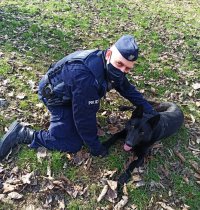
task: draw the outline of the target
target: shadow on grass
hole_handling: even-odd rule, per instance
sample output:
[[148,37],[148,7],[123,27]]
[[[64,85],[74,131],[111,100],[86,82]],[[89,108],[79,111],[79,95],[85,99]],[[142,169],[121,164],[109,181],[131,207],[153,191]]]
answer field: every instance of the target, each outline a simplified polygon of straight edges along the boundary
[[48,17],[42,13],[42,9],[38,7],[33,10],[28,10],[22,7],[15,5],[7,5],[1,7],[0,11],[1,19],[0,25],[1,31],[1,37],[0,42],[1,46],[5,52],[17,51],[22,54],[26,56],[32,56],[32,57],[46,60],[48,56],[50,60],[51,59],[58,59],[67,54],[77,49],[77,47],[82,45],[82,41],[77,39],[74,37],[75,23],[71,27],[70,29],[65,29],[59,24],[59,20],[52,16]]

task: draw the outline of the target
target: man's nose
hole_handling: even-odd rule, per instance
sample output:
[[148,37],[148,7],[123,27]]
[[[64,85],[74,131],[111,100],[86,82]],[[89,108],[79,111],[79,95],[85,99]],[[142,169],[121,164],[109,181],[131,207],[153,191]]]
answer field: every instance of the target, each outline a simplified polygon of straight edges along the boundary
[[121,67],[120,70],[125,73],[127,73],[126,68],[127,67]]

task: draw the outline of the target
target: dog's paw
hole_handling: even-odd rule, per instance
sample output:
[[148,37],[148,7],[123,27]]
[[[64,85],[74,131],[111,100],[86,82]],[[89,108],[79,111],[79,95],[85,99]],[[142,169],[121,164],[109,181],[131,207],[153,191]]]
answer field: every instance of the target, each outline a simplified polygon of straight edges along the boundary
[[122,186],[123,185],[128,182],[131,176],[131,174],[126,172],[122,174],[121,174],[118,180],[118,184]]

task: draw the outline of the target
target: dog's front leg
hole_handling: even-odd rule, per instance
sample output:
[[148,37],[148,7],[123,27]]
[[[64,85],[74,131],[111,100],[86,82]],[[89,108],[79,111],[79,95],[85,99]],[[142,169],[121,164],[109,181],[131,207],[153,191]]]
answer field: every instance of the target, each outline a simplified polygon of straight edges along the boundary
[[137,145],[134,150],[135,153],[138,158],[139,159],[135,160],[129,164],[128,168],[127,168],[123,174],[121,174],[118,180],[119,186],[120,184],[123,185],[125,183],[127,183],[131,177],[131,173],[134,169],[139,167],[143,165],[145,156],[149,153],[150,149],[149,145],[145,146],[139,145]]
[[132,162],[130,164],[127,169],[126,169],[124,173],[121,174],[118,180],[119,185],[121,185],[121,186],[125,183],[126,183],[130,180],[131,176],[131,172],[135,169],[133,168],[138,168],[140,166],[144,163],[144,156],[142,155],[140,156],[139,156],[137,160],[135,160]]
[[126,129],[123,129],[123,130],[115,134],[106,141],[102,143],[106,148],[110,148],[116,141],[122,138],[124,139],[126,137],[127,133]]

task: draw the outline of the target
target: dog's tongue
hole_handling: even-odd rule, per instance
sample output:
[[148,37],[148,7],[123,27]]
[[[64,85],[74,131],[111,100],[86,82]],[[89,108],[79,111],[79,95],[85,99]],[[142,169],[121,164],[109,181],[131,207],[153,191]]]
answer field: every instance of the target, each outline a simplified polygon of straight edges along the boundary
[[133,148],[131,147],[126,144],[124,144],[124,149],[125,151],[129,151]]

